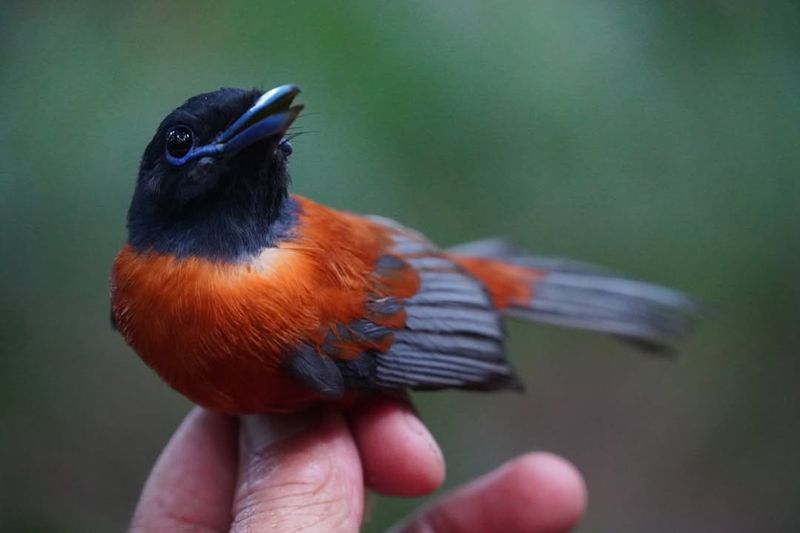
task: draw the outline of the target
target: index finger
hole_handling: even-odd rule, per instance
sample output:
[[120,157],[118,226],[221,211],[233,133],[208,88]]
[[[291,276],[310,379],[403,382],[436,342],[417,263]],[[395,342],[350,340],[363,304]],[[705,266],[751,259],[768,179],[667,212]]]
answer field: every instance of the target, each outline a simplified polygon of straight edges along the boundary
[[136,533],[185,530],[228,531],[231,520],[231,508],[237,469],[237,420],[233,417],[194,408],[187,416],[164,449],[149,476],[133,517],[130,530]]

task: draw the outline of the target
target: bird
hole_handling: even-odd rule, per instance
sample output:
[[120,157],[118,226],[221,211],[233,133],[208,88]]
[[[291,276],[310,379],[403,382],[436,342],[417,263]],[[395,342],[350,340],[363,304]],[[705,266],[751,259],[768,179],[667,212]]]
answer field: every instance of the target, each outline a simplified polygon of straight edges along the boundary
[[378,395],[404,394],[410,390],[466,389],[479,391],[520,390],[525,386],[506,357],[504,324],[508,317],[605,333],[655,353],[670,353],[692,332],[697,312],[695,300],[680,291],[633,279],[587,263],[537,256],[502,238],[486,238],[443,250],[420,233],[390,219],[336,210],[289,192],[288,163],[293,150],[289,129],[304,108],[295,102],[300,90],[296,85],[283,85],[270,90],[226,88],[194,96],[165,117],[143,153],[127,220],[128,239],[114,261],[110,278],[111,322],[129,345],[169,385],[203,408],[226,413],[289,413],[322,404],[348,406]]

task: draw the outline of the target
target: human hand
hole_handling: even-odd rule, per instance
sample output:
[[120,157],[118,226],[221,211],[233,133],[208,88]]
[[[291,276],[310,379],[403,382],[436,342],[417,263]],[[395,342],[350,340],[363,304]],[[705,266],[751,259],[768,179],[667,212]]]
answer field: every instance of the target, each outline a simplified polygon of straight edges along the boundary
[[[230,532],[279,531],[358,532],[363,521],[365,488],[391,496],[420,496],[434,491],[444,480],[444,462],[438,445],[407,403],[388,397],[348,413],[347,418],[335,411],[294,415],[254,415],[237,418],[194,408],[164,449],[146,483],[132,521],[132,533],[173,531]],[[531,453],[510,461],[493,472],[457,489],[392,529],[398,532],[552,532],[569,530],[582,517],[586,499],[584,482],[575,468],[561,458],[545,453]]]

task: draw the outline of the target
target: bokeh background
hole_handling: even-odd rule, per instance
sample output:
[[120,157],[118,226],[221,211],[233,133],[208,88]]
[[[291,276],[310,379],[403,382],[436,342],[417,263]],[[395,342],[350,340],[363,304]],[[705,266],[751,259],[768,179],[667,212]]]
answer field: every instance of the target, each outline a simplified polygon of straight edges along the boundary
[[[108,327],[107,279],[110,263],[125,238],[125,216],[139,158],[160,119],[190,95],[224,86],[301,85],[307,107],[292,163],[295,191],[339,208],[387,215],[422,230],[443,246],[482,236],[505,235],[540,253],[580,258],[685,290],[714,305],[718,312],[675,359],[644,357],[610,339],[552,328],[511,323],[510,355],[530,388],[526,394],[421,393],[414,398],[447,455],[450,488],[532,448],[557,451],[575,462],[589,481],[590,509],[579,531],[800,531],[800,445],[798,441],[800,341],[800,180],[800,8],[796,2],[478,2],[360,2],[170,3],[141,0],[125,7],[106,2],[3,2],[0,8],[0,496],[0,529],[7,531],[119,531],[125,528],[147,470],[190,405],[158,380]],[[380,531],[423,501],[378,498],[367,531]]]

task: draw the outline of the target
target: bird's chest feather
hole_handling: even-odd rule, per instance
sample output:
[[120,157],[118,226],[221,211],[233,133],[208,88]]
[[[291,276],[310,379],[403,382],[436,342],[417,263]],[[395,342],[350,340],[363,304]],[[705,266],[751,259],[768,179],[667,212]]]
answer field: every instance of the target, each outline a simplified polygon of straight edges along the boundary
[[[285,377],[279,372],[282,358],[299,344],[321,342],[325,329],[322,319],[319,278],[326,270],[298,249],[270,248],[251,261],[238,265],[212,262],[195,258],[180,259],[170,256],[138,252],[126,246],[115,260],[111,281],[112,313],[118,329],[137,353],[171,385],[201,405],[225,411],[259,410],[275,396],[291,397],[282,390],[295,384],[284,384]],[[355,307],[361,304],[354,301],[338,303]]]

